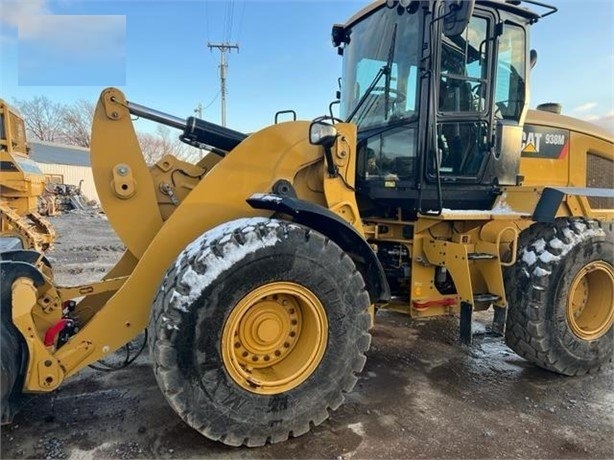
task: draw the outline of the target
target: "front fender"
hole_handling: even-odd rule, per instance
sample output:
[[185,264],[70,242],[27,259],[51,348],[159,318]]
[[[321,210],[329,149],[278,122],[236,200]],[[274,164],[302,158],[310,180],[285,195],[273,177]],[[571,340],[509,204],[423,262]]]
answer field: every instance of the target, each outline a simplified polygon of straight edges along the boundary
[[254,194],[247,201],[249,205],[256,209],[263,209],[282,213],[292,216],[294,221],[313,229],[328,237],[344,250],[352,259],[362,275],[372,303],[385,303],[389,301],[391,296],[384,270],[378,258],[366,240],[347,222],[336,214],[323,206],[288,196],[283,196],[272,194]]

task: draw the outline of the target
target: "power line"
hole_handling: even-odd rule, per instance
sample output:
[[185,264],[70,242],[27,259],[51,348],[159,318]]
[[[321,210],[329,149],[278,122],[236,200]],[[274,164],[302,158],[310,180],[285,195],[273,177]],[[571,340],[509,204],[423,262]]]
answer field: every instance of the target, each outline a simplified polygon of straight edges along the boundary
[[217,99],[220,94],[220,93],[219,89],[218,91],[211,101],[210,102],[210,103],[206,105],[203,109],[204,110],[208,109]]
[[229,17],[229,25],[227,41],[231,40],[234,21],[234,4],[235,6],[234,0],[230,0],[229,12],[230,10]]
[[238,36],[237,41],[241,42],[241,37],[243,25],[244,14],[245,12],[246,2],[247,1],[243,0],[242,5],[242,7],[240,17],[238,24]]
[[208,42],[210,38],[209,19],[208,21],[209,16],[208,9],[208,1],[206,0],[204,2],[205,23],[206,29],[207,38]]
[[226,42],[230,41],[232,34],[233,25],[234,19],[234,0],[227,0],[225,6],[224,24],[223,31]]

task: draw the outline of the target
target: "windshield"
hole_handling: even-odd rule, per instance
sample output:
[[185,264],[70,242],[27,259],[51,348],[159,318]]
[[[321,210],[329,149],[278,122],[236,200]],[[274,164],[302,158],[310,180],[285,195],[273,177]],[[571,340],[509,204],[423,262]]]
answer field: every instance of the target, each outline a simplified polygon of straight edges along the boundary
[[[406,12],[400,16],[396,10],[383,7],[350,29],[350,43],[345,45],[344,52],[341,109],[341,117],[345,119],[352,114],[350,121],[354,123],[361,129],[385,125],[392,121],[412,117],[417,111],[418,68],[420,46],[419,31],[420,15]],[[370,92],[364,97],[371,86]]]

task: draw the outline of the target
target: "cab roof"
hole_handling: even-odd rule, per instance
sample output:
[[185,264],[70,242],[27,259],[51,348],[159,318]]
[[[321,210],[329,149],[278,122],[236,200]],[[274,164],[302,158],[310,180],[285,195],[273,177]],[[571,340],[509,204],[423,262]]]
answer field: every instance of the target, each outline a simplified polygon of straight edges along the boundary
[[[535,4],[548,10],[543,14],[538,13],[525,7],[521,6],[522,2],[518,0],[477,0],[475,4],[487,6],[506,11],[510,13],[526,19],[532,23],[544,17],[557,11],[556,7],[532,1],[525,1],[524,3]],[[359,11],[350,18],[342,27],[347,28],[352,26],[360,19],[374,11],[376,9],[386,4],[386,0],[376,0]]]

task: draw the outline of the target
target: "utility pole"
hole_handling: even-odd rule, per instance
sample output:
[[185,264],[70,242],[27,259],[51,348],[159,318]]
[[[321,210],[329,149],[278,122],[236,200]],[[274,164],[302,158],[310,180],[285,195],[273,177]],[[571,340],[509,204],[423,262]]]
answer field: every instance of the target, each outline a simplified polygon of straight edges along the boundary
[[239,45],[236,43],[230,43],[226,42],[220,43],[213,43],[209,42],[207,46],[211,49],[216,48],[220,51],[220,66],[219,64],[221,87],[220,91],[221,97],[221,118],[222,126],[226,126],[226,76],[227,66],[226,53],[229,53],[233,49],[239,50]]
[[[199,119],[202,119],[202,115],[203,109],[202,103],[199,103],[197,107],[194,109],[194,113],[197,114]],[[199,160],[203,158],[203,150],[199,148]]]
[[197,114],[199,119],[202,119],[202,114],[203,108],[202,103],[199,103],[197,107],[194,109],[194,113]]

